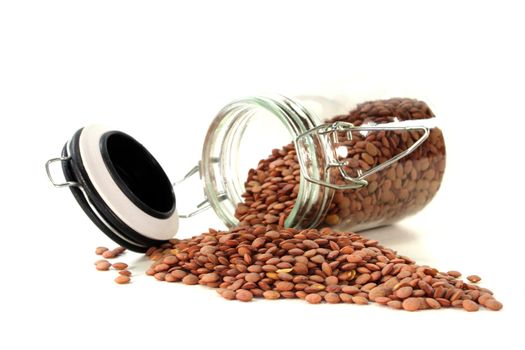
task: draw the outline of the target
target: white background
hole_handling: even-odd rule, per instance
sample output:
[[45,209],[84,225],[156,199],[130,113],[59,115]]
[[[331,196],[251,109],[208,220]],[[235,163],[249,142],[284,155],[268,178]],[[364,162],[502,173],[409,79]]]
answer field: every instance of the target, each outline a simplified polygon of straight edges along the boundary
[[[523,240],[523,97],[524,67],[522,10],[513,3],[502,1],[411,3],[390,2],[356,6],[348,1],[313,6],[305,2],[264,1],[259,3],[218,1],[182,5],[174,1],[19,1],[0,1],[0,95],[1,203],[0,349],[52,348],[56,349],[133,348],[302,348],[329,349],[350,347],[387,348],[499,347],[507,349],[522,348],[523,286],[522,248]],[[175,180],[198,160],[205,132],[215,113],[231,99],[262,91],[292,94],[315,91],[320,93],[344,85],[357,98],[404,96],[426,100],[441,120],[448,148],[448,166],[441,192],[423,212],[392,227],[366,233],[405,254],[445,271],[451,269],[482,275],[482,285],[492,289],[505,308],[500,312],[469,313],[451,309],[413,313],[399,312],[373,305],[309,305],[300,301],[258,301],[247,304],[222,300],[214,291],[197,286],[161,283],[140,274],[148,264],[137,254],[127,254],[122,260],[134,264],[132,285],[120,286],[112,282],[115,272],[98,273],[93,266],[95,246],[113,244],[86,218],[67,189],[57,190],[48,183],[43,166],[45,160],[58,155],[64,142],[80,127],[97,122],[125,130],[147,145]],[[221,225],[210,211],[201,218],[182,222],[179,237],[187,237]]]

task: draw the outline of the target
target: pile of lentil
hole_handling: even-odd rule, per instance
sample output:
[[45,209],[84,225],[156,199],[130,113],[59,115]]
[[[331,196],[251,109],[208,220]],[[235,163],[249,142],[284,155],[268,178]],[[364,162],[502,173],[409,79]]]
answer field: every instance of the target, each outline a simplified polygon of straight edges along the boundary
[[[257,296],[267,299],[303,299],[310,303],[343,303],[366,304],[373,302],[393,308],[411,311],[449,307],[463,308],[468,311],[477,311],[481,305],[491,310],[500,310],[503,304],[496,300],[490,290],[461,280],[457,271],[441,272],[434,268],[416,264],[413,260],[356,233],[336,232],[329,228],[299,230],[287,228],[278,228],[256,225],[235,228],[229,231],[216,231],[211,229],[206,233],[187,239],[174,239],[160,247],[151,249],[146,253],[153,262],[145,274],[153,276],[159,281],[180,282],[190,285],[198,284],[215,288],[222,297],[229,300],[250,301]],[[477,282],[481,279],[476,276],[468,276],[469,281]]]
[[[422,209],[434,196],[440,187],[446,164],[445,145],[442,132],[439,128],[432,128],[428,138],[410,154],[388,167],[367,177],[368,185],[360,189],[340,191],[335,192],[332,202],[323,215],[322,225],[332,226],[340,225],[350,229],[358,229],[368,228],[366,224],[383,225],[397,221]],[[269,157],[260,161],[257,168],[249,170],[242,202],[237,206],[235,215],[242,226],[258,224],[278,224],[284,227],[284,221],[292,210],[299,192],[300,180],[300,167],[295,147],[292,143],[280,149],[274,149]],[[410,147],[422,136],[422,132],[412,131],[385,131],[365,133],[353,132],[350,139],[346,133],[339,133],[337,146],[345,148],[347,154],[339,160],[348,164],[343,168],[349,176],[357,176],[359,170],[364,172],[388,160]],[[424,102],[412,99],[399,98],[385,100],[371,101],[360,104],[347,114],[334,117],[326,123],[345,122],[358,126],[369,124],[382,124],[396,121],[419,120],[433,118],[434,114]],[[332,181],[338,184],[345,184],[338,171],[334,169]]]

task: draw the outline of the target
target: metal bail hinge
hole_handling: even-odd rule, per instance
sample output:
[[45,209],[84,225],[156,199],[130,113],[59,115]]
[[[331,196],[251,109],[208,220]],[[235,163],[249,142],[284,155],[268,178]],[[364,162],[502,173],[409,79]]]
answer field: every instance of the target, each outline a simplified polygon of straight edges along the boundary
[[[198,204],[197,203],[196,209],[186,214],[177,214],[181,218],[190,218],[200,213],[205,211],[211,207],[208,198],[206,198]],[[190,178],[195,174],[199,174],[200,178],[200,161],[199,164],[195,166],[180,180],[172,184],[174,188]],[[224,195],[220,195],[219,200],[225,199],[227,197]]]
[[[430,133],[430,127],[413,123],[421,123],[420,119],[419,121],[405,121],[382,124],[370,124],[363,126],[356,126],[347,122],[337,122],[330,124],[324,124],[316,127],[298,136],[294,141],[296,148],[302,174],[307,181],[320,185],[339,190],[357,189],[369,185],[365,178],[388,167],[397,161],[407,156],[420,146],[428,137]],[[336,146],[340,141],[337,133],[346,132],[346,140],[353,140],[352,132],[369,132],[371,131],[422,131],[423,135],[408,148],[384,162],[364,172],[360,169],[357,170],[358,177],[351,177],[343,167],[348,166],[348,161],[339,161],[334,150]],[[340,177],[347,182],[344,184],[337,184],[332,182],[331,169],[338,168]],[[316,168],[318,162],[323,164],[322,171]],[[325,159],[317,159],[319,153]]]

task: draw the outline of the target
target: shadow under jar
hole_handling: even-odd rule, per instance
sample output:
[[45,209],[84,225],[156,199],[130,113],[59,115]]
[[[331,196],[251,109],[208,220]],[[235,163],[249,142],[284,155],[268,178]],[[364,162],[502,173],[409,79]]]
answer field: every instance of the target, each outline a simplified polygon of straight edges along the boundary
[[330,226],[358,231],[393,223],[424,208],[432,199],[440,187],[446,164],[445,145],[442,132],[436,125],[434,114],[424,102],[406,98],[396,98],[364,102],[352,107],[347,103],[316,97],[293,99],[278,97],[251,97],[233,102],[222,109],[209,128],[204,145],[200,170],[207,199],[218,215],[228,226],[264,224],[300,228]]

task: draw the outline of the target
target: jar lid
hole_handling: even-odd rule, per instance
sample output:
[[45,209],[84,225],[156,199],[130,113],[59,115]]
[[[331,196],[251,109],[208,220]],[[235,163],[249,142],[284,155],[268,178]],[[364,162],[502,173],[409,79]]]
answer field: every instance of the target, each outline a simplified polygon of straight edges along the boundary
[[[176,208],[176,200],[172,184],[163,169],[147,149],[132,137],[120,131],[108,129],[98,125],[91,125],[78,130],[62,149],[62,157],[49,160],[46,164],[47,175],[56,187],[69,187],[74,197],[91,221],[110,238],[121,246],[136,252],[145,252],[150,246],[159,246],[177,234],[179,217]],[[67,182],[62,184],[55,183],[50,175],[49,164],[58,160],[62,162],[62,171]]]

